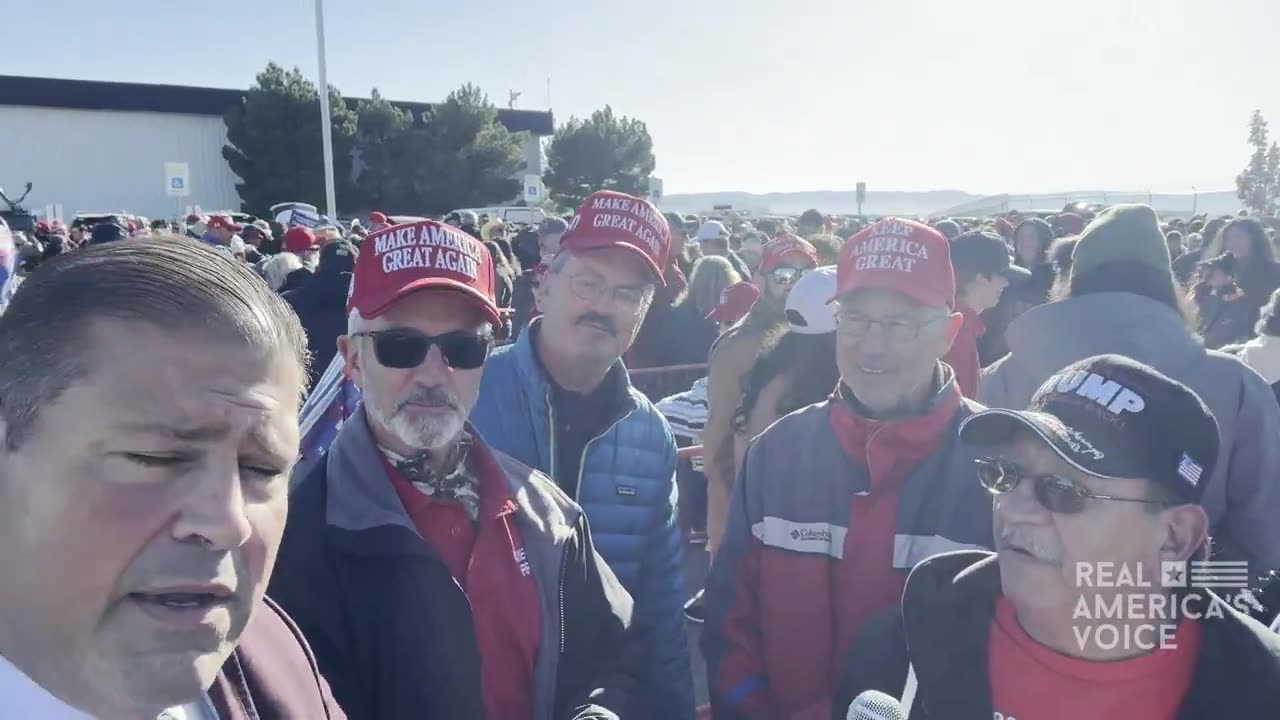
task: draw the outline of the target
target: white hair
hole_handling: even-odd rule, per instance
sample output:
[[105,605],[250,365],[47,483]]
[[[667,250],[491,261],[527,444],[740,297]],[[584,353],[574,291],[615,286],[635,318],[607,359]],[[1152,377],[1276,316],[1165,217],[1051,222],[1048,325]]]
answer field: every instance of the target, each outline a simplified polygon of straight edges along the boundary
[[272,289],[278,292],[285,283],[288,275],[293,271],[303,268],[302,260],[297,256],[291,253],[279,253],[267,259],[262,266],[262,274]]

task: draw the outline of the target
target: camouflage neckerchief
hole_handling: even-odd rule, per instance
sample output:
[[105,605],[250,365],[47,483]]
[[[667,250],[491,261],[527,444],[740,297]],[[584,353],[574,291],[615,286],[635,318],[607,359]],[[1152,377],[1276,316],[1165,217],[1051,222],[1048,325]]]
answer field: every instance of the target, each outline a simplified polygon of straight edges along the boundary
[[429,462],[430,454],[427,450],[406,458],[385,448],[380,448],[395,467],[412,483],[414,487],[425,495],[439,499],[457,502],[466,511],[472,522],[477,522],[480,502],[479,478],[473,473],[467,460],[472,441],[471,435],[464,433],[458,444],[453,450],[453,459],[445,466],[452,468],[442,473],[432,469]]

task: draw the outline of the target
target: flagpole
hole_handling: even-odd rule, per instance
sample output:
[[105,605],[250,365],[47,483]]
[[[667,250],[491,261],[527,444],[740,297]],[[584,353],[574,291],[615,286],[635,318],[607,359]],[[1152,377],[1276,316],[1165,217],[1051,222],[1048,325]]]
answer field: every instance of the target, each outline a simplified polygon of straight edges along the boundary
[[317,37],[319,92],[322,120],[322,140],[325,177],[326,207],[328,217],[335,222],[337,218],[330,107],[326,69],[325,39],[323,9],[323,0],[315,0],[316,31]]

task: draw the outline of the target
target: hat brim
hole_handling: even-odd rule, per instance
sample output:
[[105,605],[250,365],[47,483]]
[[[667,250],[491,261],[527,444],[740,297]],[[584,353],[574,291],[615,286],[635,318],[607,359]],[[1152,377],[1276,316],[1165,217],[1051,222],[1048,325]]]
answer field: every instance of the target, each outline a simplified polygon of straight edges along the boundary
[[943,308],[954,311],[955,305],[954,298],[949,302],[939,298],[936,293],[930,293],[925,283],[908,283],[905,287],[899,283],[892,282],[892,278],[878,272],[870,277],[863,277],[851,282],[847,281],[842,285],[838,286],[836,292],[826,303],[830,304],[849,294],[861,290],[871,289],[888,290],[900,293],[924,307]]
[[1070,439],[1059,432],[1059,428],[1066,428],[1064,424],[1052,415],[1028,411],[1013,411],[1001,409],[990,409],[971,416],[961,423],[959,434],[962,442],[972,447],[986,447],[1004,445],[1012,441],[1019,432],[1029,431],[1045,443],[1058,457],[1083,474],[1102,479],[1123,479],[1122,477],[1102,473],[1081,463]]
[[785,252],[775,258],[771,258],[766,270],[766,264],[762,262],[759,271],[762,274],[767,274],[778,268],[787,259],[793,257],[800,257],[812,262],[816,265],[820,261],[816,253],[812,254],[800,248],[795,248]]
[[430,289],[454,291],[463,295],[477,307],[492,326],[497,327],[502,325],[501,314],[493,301],[476,288],[453,279],[437,277],[433,278],[421,278],[409,283],[393,292],[383,296],[352,304],[363,318],[374,318],[386,312],[392,304],[412,293]]
[[1004,277],[1012,283],[1019,283],[1028,280],[1032,277],[1032,273],[1027,269],[1015,264],[1011,264],[1004,272]]
[[642,260],[645,267],[649,272],[656,286],[665,287],[666,282],[663,270],[659,268],[652,258],[635,245],[621,240],[606,241],[602,242],[594,241],[572,241],[566,245],[562,239],[561,249],[566,249],[584,252],[603,249],[618,249],[627,251]]

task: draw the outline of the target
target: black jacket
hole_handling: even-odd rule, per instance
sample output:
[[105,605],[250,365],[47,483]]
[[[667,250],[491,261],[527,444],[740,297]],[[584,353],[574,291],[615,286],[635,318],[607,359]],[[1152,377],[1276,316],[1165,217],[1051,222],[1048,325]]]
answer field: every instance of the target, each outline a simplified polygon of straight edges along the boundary
[[706,364],[708,360],[711,346],[719,336],[719,327],[716,322],[705,319],[705,314],[700,311],[692,300],[686,295],[680,304],[671,307],[658,330],[663,339],[661,344],[666,350],[663,365]]
[[[362,409],[347,420],[327,456],[293,490],[285,534],[268,590],[302,629],[339,703],[352,720],[467,720],[483,718],[479,656],[468,598],[440,559],[415,530],[380,464]],[[634,678],[644,644],[631,628],[631,599],[594,549],[585,515],[545,477],[494,450],[493,454],[518,492],[517,522],[539,594],[542,638],[534,668],[534,720],[625,718],[636,691]]]
[[[869,624],[855,640],[833,704],[833,720],[842,720],[850,703],[860,693],[873,688],[900,698],[905,684],[909,657],[919,684],[910,720],[990,720],[993,716],[988,669],[988,635],[1000,589],[1000,574],[994,553],[963,551],[933,556],[913,569],[904,591],[901,611],[894,611]],[[1195,673],[1178,716],[1180,720],[1262,719],[1280,716],[1280,635],[1272,634],[1264,625],[1228,607],[1223,618],[1207,615],[1201,619],[1201,646]]]
[[314,272],[304,267],[291,272],[286,276],[285,281],[279,290],[280,294],[293,290],[301,288],[309,282],[314,276]]
[[349,273],[326,272],[325,265],[321,264],[316,273],[301,287],[283,292],[282,296],[290,305],[298,316],[305,331],[311,360],[308,388],[314,387],[315,383],[328,367],[336,353],[336,339],[345,333],[347,324],[346,302],[351,277]]
[[1202,282],[1193,287],[1192,296],[1197,306],[1200,330],[1205,346],[1210,349],[1218,349],[1231,343],[1247,340],[1252,337],[1253,325],[1256,319],[1244,293],[1237,287],[1233,286],[1223,291],[1215,291],[1207,282]]

